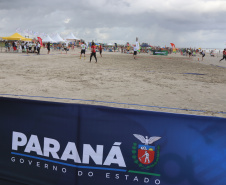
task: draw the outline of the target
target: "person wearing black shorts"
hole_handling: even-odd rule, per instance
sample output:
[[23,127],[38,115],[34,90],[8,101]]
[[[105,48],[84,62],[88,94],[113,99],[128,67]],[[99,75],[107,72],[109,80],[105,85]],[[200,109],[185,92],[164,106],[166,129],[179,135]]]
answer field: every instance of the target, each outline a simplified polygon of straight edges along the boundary
[[188,50],[189,56],[190,59],[192,53],[190,49]]
[[80,60],[83,53],[84,55],[84,59],[85,57],[86,45],[85,46],[84,42],[83,40],[81,47],[81,49]]
[[101,43],[99,47],[100,55],[102,58],[102,47]]
[[37,44],[37,55],[40,55],[40,50],[41,46],[39,41]]
[[82,55],[83,53],[85,57],[85,49],[82,49],[81,52]]
[[94,43],[93,41],[91,48],[90,63],[93,55],[96,60],[96,64],[97,63],[96,52],[96,47]]
[[218,62],[220,62],[225,59],[226,61],[226,47],[223,52],[223,58]]
[[32,52],[32,43],[30,41],[29,46],[29,52]]
[[48,55],[50,52],[50,42],[48,42],[47,45]]
[[64,43],[64,49],[66,52],[67,55],[68,48],[68,44],[66,43]]
[[201,53],[202,57],[202,62],[203,60],[203,59],[205,56],[205,54],[203,50]]
[[135,60],[136,58],[137,52],[137,48],[138,47],[134,46],[134,51],[133,56]]

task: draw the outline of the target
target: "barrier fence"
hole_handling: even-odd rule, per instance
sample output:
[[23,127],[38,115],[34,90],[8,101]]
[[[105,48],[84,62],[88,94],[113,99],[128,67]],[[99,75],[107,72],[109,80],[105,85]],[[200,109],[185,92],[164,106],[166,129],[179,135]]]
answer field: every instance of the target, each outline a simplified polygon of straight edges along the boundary
[[163,185],[223,185],[226,181],[226,164],[225,160],[226,154],[226,119],[222,118],[187,115],[105,107],[101,106],[61,103],[0,97],[0,134],[1,138],[0,145],[1,149],[0,156],[0,184],[9,185],[60,185],[64,184],[69,185],[130,185],[134,184]]

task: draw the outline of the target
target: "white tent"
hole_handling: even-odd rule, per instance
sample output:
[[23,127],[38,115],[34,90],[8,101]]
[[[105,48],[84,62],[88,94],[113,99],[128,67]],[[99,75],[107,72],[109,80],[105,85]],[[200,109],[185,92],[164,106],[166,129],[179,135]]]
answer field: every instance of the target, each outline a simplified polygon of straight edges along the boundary
[[57,42],[64,42],[66,41],[62,39],[59,34],[57,34],[53,37],[53,41],[54,40]]
[[65,37],[65,40],[81,40],[79,38],[75,37],[73,33],[71,33]]
[[109,46],[113,46],[115,44],[110,43],[106,44]]
[[47,37],[46,37],[41,41],[44,43],[48,42],[52,43],[56,42],[56,41],[52,39],[48,34]]

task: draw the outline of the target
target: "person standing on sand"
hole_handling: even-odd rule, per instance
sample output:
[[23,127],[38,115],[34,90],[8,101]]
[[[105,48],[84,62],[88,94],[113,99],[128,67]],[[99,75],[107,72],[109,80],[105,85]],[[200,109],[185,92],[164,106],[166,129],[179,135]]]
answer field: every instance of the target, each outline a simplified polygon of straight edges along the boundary
[[203,58],[205,57],[205,54],[203,50],[202,50],[201,54],[202,56],[202,60],[203,62]]
[[37,55],[40,55],[40,48],[41,46],[39,41],[37,44]]
[[93,55],[96,60],[96,64],[97,63],[96,52],[96,47],[93,41],[92,43],[91,50],[90,61],[90,63]]
[[25,45],[26,52],[28,55],[29,49],[28,42],[26,42]]
[[47,43],[47,47],[48,53],[47,54],[51,53],[50,52],[50,42]]
[[137,47],[135,45],[133,49],[134,49],[134,51],[133,55],[134,59],[136,59],[137,51]]
[[5,45],[6,51],[7,53],[8,47],[8,42],[6,40]]
[[29,52],[32,52],[32,44],[33,43],[29,42]]
[[8,52],[10,52],[11,43],[9,41],[8,44]]
[[84,54],[84,59],[85,57],[86,45],[85,46],[84,42],[83,40],[81,47],[81,51],[80,58],[81,60],[82,54]]
[[190,49],[188,49],[189,58],[190,58],[192,53]]
[[102,58],[102,48],[103,50],[101,43],[99,47],[100,55]]
[[121,53],[123,53],[123,46],[121,46]]
[[136,58],[137,52],[139,49],[138,37],[136,37],[136,44],[133,49],[134,51],[133,56],[135,60]]
[[225,59],[226,61],[226,47],[223,52],[223,58],[218,62],[220,62]]
[[64,49],[66,52],[67,55],[68,45],[67,43],[64,43]]
[[128,45],[127,45],[127,52],[128,54],[130,50],[130,46]]
[[15,42],[13,40],[12,45],[14,52],[16,50],[15,46]]

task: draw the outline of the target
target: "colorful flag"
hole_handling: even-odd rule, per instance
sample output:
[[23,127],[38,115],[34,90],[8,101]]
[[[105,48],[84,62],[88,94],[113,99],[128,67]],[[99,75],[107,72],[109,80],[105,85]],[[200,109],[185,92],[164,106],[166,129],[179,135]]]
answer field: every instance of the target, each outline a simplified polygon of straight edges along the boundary
[[42,40],[40,37],[39,37],[37,37],[39,42],[42,48],[43,45]]
[[172,47],[174,53],[176,53],[175,43],[174,45],[174,43],[170,43]]

